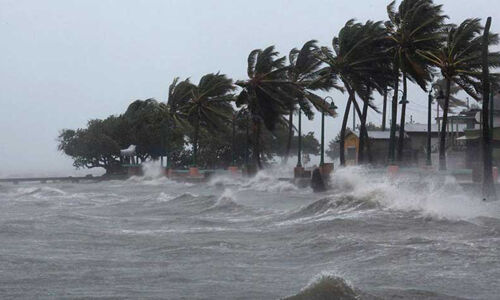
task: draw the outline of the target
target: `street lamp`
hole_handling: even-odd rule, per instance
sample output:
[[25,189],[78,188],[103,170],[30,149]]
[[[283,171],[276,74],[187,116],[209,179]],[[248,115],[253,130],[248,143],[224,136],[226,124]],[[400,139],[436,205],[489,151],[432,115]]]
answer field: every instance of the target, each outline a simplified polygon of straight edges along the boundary
[[440,86],[440,85],[436,84],[436,83],[432,85],[428,95],[428,111],[427,138],[427,145],[426,162],[427,166],[431,166],[432,165],[431,154],[431,112],[432,96],[432,92],[433,88],[437,86],[439,88],[438,91],[438,95],[435,99],[439,102],[438,103],[444,99],[445,98],[442,90]]
[[[322,114],[321,131],[321,154],[320,152],[321,157],[320,162],[320,166],[323,166],[324,164],[324,126],[325,116],[325,112],[326,111],[322,110]],[[328,108],[330,110],[336,110],[338,107],[334,104],[333,100],[334,99],[329,96],[328,96],[324,98],[324,102],[326,103],[326,100],[330,98],[331,102]]]
[[402,97],[400,101],[397,103],[402,104],[407,104],[410,102],[407,99],[405,94],[404,91],[400,90],[398,91],[402,93]]

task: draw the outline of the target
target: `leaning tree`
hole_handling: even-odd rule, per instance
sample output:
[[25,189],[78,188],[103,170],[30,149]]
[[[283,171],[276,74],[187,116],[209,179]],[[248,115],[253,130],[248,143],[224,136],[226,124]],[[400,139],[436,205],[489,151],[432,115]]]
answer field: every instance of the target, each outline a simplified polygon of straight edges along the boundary
[[300,87],[289,80],[287,72],[290,68],[285,65],[286,57],[278,57],[279,53],[275,49],[273,45],[263,50],[259,49],[254,50],[249,54],[247,71],[248,79],[236,81],[236,85],[240,86],[242,89],[236,100],[237,107],[246,106],[251,115],[253,136],[254,136],[252,154],[258,168],[262,168],[260,153],[261,151],[260,143],[262,124],[269,130],[273,131],[279,122],[284,122],[283,115],[288,115],[290,104],[295,101],[294,95],[300,92]]
[[[324,112],[328,110],[323,99],[314,92],[319,90],[323,91],[327,91],[333,88],[340,89],[328,74],[328,69],[322,66],[323,62],[318,57],[318,48],[315,40],[310,40],[304,44],[300,50],[296,48],[291,50],[288,57],[289,61],[289,68],[287,74],[289,80],[302,88],[298,89],[293,86],[292,93],[297,92],[294,96],[295,100],[288,103],[289,107],[288,126],[288,136],[285,153],[285,162],[287,161],[290,151],[293,135],[293,114],[299,109],[299,118],[302,111],[309,119],[313,119],[313,113],[311,108],[311,104],[319,111]],[[298,132],[298,136],[301,136],[302,132]]]
[[[467,19],[459,25],[449,25],[446,29],[446,41],[438,48],[426,51],[417,51],[421,56],[440,70],[445,82],[443,110],[443,115],[440,134],[439,153],[439,166],[440,170],[446,170],[446,131],[453,83],[457,85],[476,100],[480,100],[482,91],[481,83],[482,69],[482,27],[480,23],[480,19]],[[495,68],[500,66],[500,52],[489,52],[488,57],[489,68]],[[494,45],[498,44],[498,35],[491,34],[489,40],[489,45]]]
[[231,103],[234,99],[233,92],[235,88],[231,79],[226,77],[226,75],[217,73],[211,73],[203,76],[197,85],[193,85],[191,89],[191,95],[187,97],[189,99],[180,109],[185,115],[190,124],[192,124],[193,130],[192,142],[193,148],[193,166],[197,166],[197,157],[200,125],[209,132],[217,130],[220,131],[227,129],[227,124],[231,121],[233,110]]
[[435,5],[432,0],[403,0],[396,10],[396,2],[394,1],[389,4],[387,8],[389,20],[385,24],[388,31],[388,37],[391,44],[391,53],[393,57],[394,76],[395,76],[393,91],[391,128],[389,152],[389,161],[393,162],[395,157],[397,110],[400,74],[402,74],[403,91],[399,135],[399,139],[397,151],[398,155],[398,160],[402,160],[404,143],[404,134],[407,98],[407,81],[408,79],[416,83],[424,90],[426,90],[427,83],[432,80],[432,74],[430,64],[419,55],[417,54],[417,50],[425,51],[439,48],[442,41],[442,31],[443,23],[446,18],[442,13],[442,5]]
[[[365,104],[376,110],[370,100],[370,94],[369,90],[375,89],[380,90],[383,85],[382,81],[387,81],[387,74],[390,74],[389,66],[386,53],[380,45],[384,44],[385,31],[382,27],[380,22],[375,22],[369,21],[364,24],[349,20],[339,32],[338,36],[333,39],[332,44],[333,51],[325,46],[321,48],[320,59],[328,65],[329,74],[335,79],[339,78],[348,94],[349,95],[344,113],[340,135],[340,161],[341,165],[345,165],[345,156],[344,149],[346,128],[351,105],[354,105],[357,113],[362,120],[362,124],[366,124],[363,118],[363,114],[356,100],[356,93],[360,95]],[[363,129],[363,139],[366,139],[366,131]]]

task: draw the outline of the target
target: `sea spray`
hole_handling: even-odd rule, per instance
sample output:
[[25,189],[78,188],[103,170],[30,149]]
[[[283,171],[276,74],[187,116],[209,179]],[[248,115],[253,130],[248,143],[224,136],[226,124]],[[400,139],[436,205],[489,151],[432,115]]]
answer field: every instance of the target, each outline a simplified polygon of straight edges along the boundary
[[331,178],[330,184],[333,188],[329,194],[335,197],[349,195],[353,200],[374,201],[389,209],[420,211],[424,215],[441,218],[456,219],[469,219],[482,216],[500,218],[500,206],[498,202],[482,202],[480,197],[468,194],[451,176],[435,175],[424,176],[414,175],[408,175],[397,178],[391,178],[384,173],[361,167],[347,167],[337,170]]

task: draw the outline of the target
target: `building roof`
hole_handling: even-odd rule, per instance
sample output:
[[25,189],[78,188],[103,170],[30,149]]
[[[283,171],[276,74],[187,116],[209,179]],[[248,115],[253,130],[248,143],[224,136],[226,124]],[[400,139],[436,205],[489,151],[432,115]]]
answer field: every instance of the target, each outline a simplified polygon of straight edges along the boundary
[[[420,133],[418,132],[426,133],[428,130],[428,126],[427,124],[413,123],[408,123],[406,124],[405,125],[405,131],[411,133]],[[437,133],[438,131],[438,124],[431,124],[431,132],[433,132]]]
[[[381,140],[389,140],[390,138],[390,131],[367,131],[368,135],[368,136],[370,139]],[[359,131],[350,131],[346,133],[346,136],[350,134],[354,134],[355,136],[359,137]],[[396,137],[399,137],[399,133],[400,132],[396,131]],[[408,136],[405,132],[405,138],[408,138]]]
[[[427,133],[428,127],[427,129],[427,124],[413,123],[408,123],[406,124],[405,125],[405,132],[410,133]],[[453,124],[453,131],[456,131],[457,125],[458,125],[458,131],[461,132],[465,129],[467,128],[467,124],[460,123],[460,124]],[[435,124],[431,124],[431,132],[433,133],[437,133],[439,132],[438,128],[438,124],[433,123]],[[447,123],[450,125],[451,127],[451,123]]]

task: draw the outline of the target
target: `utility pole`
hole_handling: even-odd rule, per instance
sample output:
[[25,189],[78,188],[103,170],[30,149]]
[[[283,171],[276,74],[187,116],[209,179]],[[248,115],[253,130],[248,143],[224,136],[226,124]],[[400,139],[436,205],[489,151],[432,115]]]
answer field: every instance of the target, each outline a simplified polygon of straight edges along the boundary
[[483,91],[482,96],[483,100],[482,115],[483,119],[482,140],[483,164],[483,178],[482,189],[484,200],[496,200],[496,192],[493,180],[492,167],[492,145],[491,140],[490,125],[488,121],[490,116],[489,113],[490,88],[488,55],[489,39],[489,32],[491,25],[491,17],[488,17],[486,23],[483,34],[482,47],[483,45],[482,54],[482,75]]

